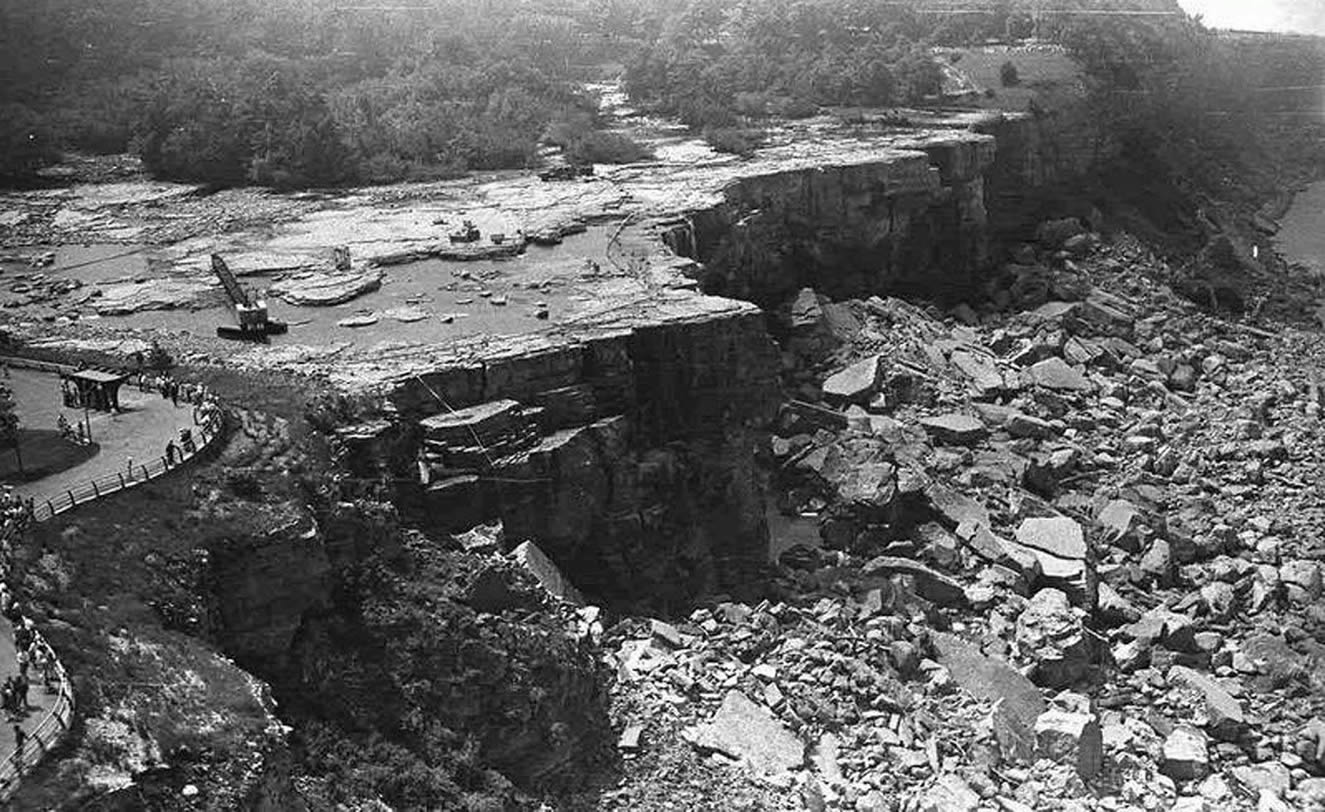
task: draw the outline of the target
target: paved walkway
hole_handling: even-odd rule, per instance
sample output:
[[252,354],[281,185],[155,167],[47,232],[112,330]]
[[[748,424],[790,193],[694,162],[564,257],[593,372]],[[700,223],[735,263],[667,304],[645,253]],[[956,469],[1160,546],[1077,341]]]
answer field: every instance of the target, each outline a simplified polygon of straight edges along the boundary
[[[125,385],[120,389],[120,401],[123,411],[119,413],[89,412],[92,439],[101,446],[99,453],[82,463],[59,473],[16,487],[16,491],[25,498],[33,498],[39,504],[91,479],[126,471],[131,457],[135,466],[148,463],[164,455],[167,442],[178,438],[180,429],[193,428],[196,437],[198,430],[193,421],[193,406],[181,403],[178,407],[158,394],[140,392],[136,386]],[[64,407],[61,398],[59,378],[57,374],[25,369],[11,369],[9,382],[14,391],[18,414],[24,426],[31,428],[55,428],[59,415],[63,414],[72,423],[84,420],[84,412]]]
[[[31,737],[48,712],[55,704],[57,698],[54,693],[48,693],[41,683],[39,670],[29,666],[28,677],[33,681],[28,691],[28,702],[31,709],[22,720],[21,725],[30,738],[27,747],[35,746]],[[0,617],[0,684],[9,677],[18,675],[17,655],[13,639],[11,624]],[[12,728],[14,720],[7,715],[0,715],[0,753],[0,757],[10,757],[14,751],[16,743]]]

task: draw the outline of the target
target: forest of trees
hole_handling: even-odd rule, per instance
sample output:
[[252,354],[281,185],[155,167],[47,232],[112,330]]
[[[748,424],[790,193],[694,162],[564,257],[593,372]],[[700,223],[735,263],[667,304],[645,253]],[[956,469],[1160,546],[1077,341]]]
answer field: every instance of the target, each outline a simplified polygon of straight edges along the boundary
[[[387,6],[332,0],[0,0],[0,176],[0,181],[22,179],[66,150],[107,153],[135,151],[158,178],[294,187],[438,177],[468,170],[531,167],[540,143],[560,144],[570,160],[632,161],[646,156],[630,139],[598,130],[593,101],[580,90],[585,80],[601,76],[603,64],[621,65],[632,100],[646,109],[677,117],[729,152],[749,152],[766,117],[810,115],[825,106],[919,105],[939,92],[943,75],[929,48],[1026,37],[1036,32],[1030,17],[1011,3],[992,3],[987,14],[918,14],[899,4],[862,0],[397,0]],[[1086,66],[1097,112],[1156,148],[1194,138],[1227,137],[1208,129],[1211,110],[1249,110],[1253,85],[1301,73],[1301,64],[1262,65],[1253,73],[1197,23],[1184,16],[1158,23],[1066,15],[1040,26],[1039,34],[1067,45]]]
[[0,8],[0,102],[0,177],[22,177],[66,149],[99,152],[136,151],[156,176],[227,184],[252,183],[291,186],[392,180],[478,169],[527,166],[548,126],[559,121],[582,128],[566,137],[577,148],[593,143],[592,103],[578,91],[583,70],[648,38],[645,0],[409,0],[400,4],[359,6],[339,0],[101,0],[2,0]]

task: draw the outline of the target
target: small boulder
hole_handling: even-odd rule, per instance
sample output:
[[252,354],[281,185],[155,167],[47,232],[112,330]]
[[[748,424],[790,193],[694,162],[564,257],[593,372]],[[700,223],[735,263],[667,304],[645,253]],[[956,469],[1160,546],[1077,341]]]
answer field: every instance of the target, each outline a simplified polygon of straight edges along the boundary
[[916,808],[921,812],[976,812],[980,807],[980,796],[961,778],[952,774],[946,774],[939,778],[936,784],[924,792]]
[[1169,683],[1188,687],[1201,695],[1205,706],[1208,721],[1207,728],[1213,737],[1227,741],[1233,741],[1242,733],[1246,726],[1246,719],[1239,702],[1213,678],[1185,666],[1176,665],[1168,670],[1167,679]]
[[1103,740],[1101,728],[1097,717],[1090,713],[1073,713],[1057,710],[1050,710],[1041,715],[1036,722],[1035,728],[1037,752],[1041,757],[1073,766],[1084,780],[1088,780],[1097,775],[1103,765]]
[[1086,229],[1078,219],[1074,217],[1047,220],[1039,224],[1036,230],[1036,241],[1046,248],[1053,249],[1063,248],[1070,239],[1086,233]]
[[1312,603],[1320,599],[1325,588],[1323,588],[1321,565],[1315,561],[1301,560],[1292,560],[1283,563],[1279,570],[1280,581],[1284,586],[1290,601],[1300,604]]
[[959,414],[948,414],[940,416],[925,418],[920,421],[921,425],[936,442],[943,445],[966,446],[975,445],[984,439],[988,433],[984,424],[979,420],[971,416]]
[[1163,759],[1161,767],[1162,772],[1177,781],[1201,780],[1210,772],[1208,744],[1205,735],[1198,730],[1185,726],[1179,726],[1168,735],[1162,746]]
[[1070,517],[1060,517],[1030,518],[1023,521],[1016,531],[1016,543],[1035,557],[1042,581],[1065,590],[1079,606],[1093,607],[1097,599],[1094,575],[1087,557],[1087,545],[1082,527]]
[[1065,593],[1056,589],[1042,589],[1033,596],[1017,620],[1015,639],[1023,657],[1035,665],[1035,678],[1040,684],[1054,688],[1063,688],[1084,676],[1090,664],[1090,648],[1081,618],[1071,605]]
[[872,395],[878,390],[883,378],[882,356],[875,355],[854,364],[826,379],[822,387],[823,396],[830,401],[840,403],[868,403]]
[[1045,420],[1018,412],[1014,412],[1007,420],[1006,427],[1009,434],[1015,438],[1035,439],[1040,440],[1048,439],[1056,433],[1055,428],[1052,424]]
[[1072,392],[1091,392],[1095,385],[1083,374],[1058,357],[1052,357],[1032,365],[1027,371],[1027,375],[1034,384],[1047,389]]

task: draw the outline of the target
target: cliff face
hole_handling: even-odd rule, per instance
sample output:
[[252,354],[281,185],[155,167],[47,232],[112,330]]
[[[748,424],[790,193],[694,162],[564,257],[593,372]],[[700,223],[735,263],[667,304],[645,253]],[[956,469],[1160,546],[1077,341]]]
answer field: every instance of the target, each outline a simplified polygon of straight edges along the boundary
[[399,489],[399,503],[416,510],[428,526],[453,532],[501,518],[510,544],[533,539],[595,598],[649,599],[664,605],[737,582],[767,552],[763,489],[753,452],[765,442],[765,430],[781,399],[778,357],[761,313],[746,301],[771,310],[807,286],[833,299],[901,292],[948,301],[975,291],[1002,235],[1037,214],[1041,192],[1089,170],[1108,148],[1072,117],[984,115],[963,122],[967,129],[920,132],[842,158],[789,157],[765,171],[730,172],[727,183],[683,214],[646,218],[622,228],[621,241],[632,255],[647,257],[633,274],[643,293],[593,317],[560,325],[561,329],[448,350],[432,360],[412,358],[417,371],[398,375],[386,388],[389,414],[341,433],[356,476],[420,480],[419,486]]
[[888,290],[947,297],[967,285],[986,261],[988,248],[983,174],[994,161],[995,138],[972,133],[959,136],[920,139],[911,148],[885,149],[871,159],[743,178],[730,183],[717,206],[696,212],[674,226],[664,237],[673,249],[704,264],[698,276],[707,292],[753,301],[767,308],[780,304],[802,287],[812,287],[833,298],[850,298]]
[[[390,395],[394,409],[407,420],[356,427],[343,434],[356,449],[348,454],[362,469],[391,470],[394,477],[420,479],[419,486],[401,488],[401,502],[416,505],[428,526],[453,532],[501,518],[511,544],[530,538],[570,572],[577,585],[602,598],[636,599],[645,594],[660,605],[739,582],[762,558],[766,544],[763,497],[752,459],[780,400],[777,355],[757,309],[731,301],[715,309],[689,308],[636,325],[599,324],[572,341],[556,341],[441,368],[402,380]],[[402,454],[400,437],[413,438],[415,454]]]
[[992,248],[1001,239],[1022,239],[1059,204],[1054,187],[1084,175],[1116,153],[1116,147],[1081,111],[1069,109],[1045,115],[984,115],[966,120],[967,130],[891,139],[887,148],[853,160],[738,178],[723,188],[720,202],[672,221],[663,238],[674,252],[702,263],[696,274],[706,292],[753,301],[769,310],[783,303],[807,286],[834,299],[865,297],[874,294],[903,294],[949,302],[969,295],[990,263]]

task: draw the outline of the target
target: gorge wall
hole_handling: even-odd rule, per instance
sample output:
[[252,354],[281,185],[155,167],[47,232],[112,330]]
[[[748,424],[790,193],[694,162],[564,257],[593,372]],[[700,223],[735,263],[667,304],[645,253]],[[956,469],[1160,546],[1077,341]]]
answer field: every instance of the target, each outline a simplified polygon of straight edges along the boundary
[[649,601],[672,606],[700,593],[737,588],[768,553],[762,475],[754,459],[782,402],[780,358],[764,315],[809,286],[834,300],[895,292],[951,302],[971,295],[991,267],[1002,235],[1015,233],[1041,190],[1087,170],[1102,152],[1091,132],[1065,132],[1057,118],[982,114],[960,119],[961,128],[913,130],[826,159],[804,156],[758,164],[725,180],[716,193],[685,212],[658,214],[623,225],[621,239],[649,257],[637,273],[647,292],[608,311],[537,333],[448,351],[389,378],[382,412],[339,432],[345,459],[360,478],[386,477],[400,483],[397,502],[427,526],[453,533],[501,519],[509,546],[533,539],[595,600]]
[[991,248],[1002,238],[1024,238],[1046,214],[1044,190],[1083,174],[1112,154],[1113,145],[1080,113],[1066,109],[1060,113],[971,115],[949,122],[966,128],[890,138],[885,148],[866,158],[743,177],[728,184],[718,205],[692,212],[671,223],[663,238],[673,251],[703,264],[697,275],[705,292],[752,301],[771,310],[806,286],[837,300],[889,292],[951,302],[970,296],[992,260]]
[[757,309],[747,304],[687,295],[668,313],[662,306],[587,328],[572,336],[540,337],[496,355],[481,356],[402,378],[391,392],[389,410],[396,418],[357,425],[339,433],[350,463],[361,476],[383,471],[411,483],[400,489],[398,499],[428,526],[453,533],[500,518],[511,545],[530,538],[573,575],[577,586],[601,599],[651,600],[664,605],[707,591],[735,587],[761,562],[766,543],[763,496],[753,458],[780,401],[777,354]]

